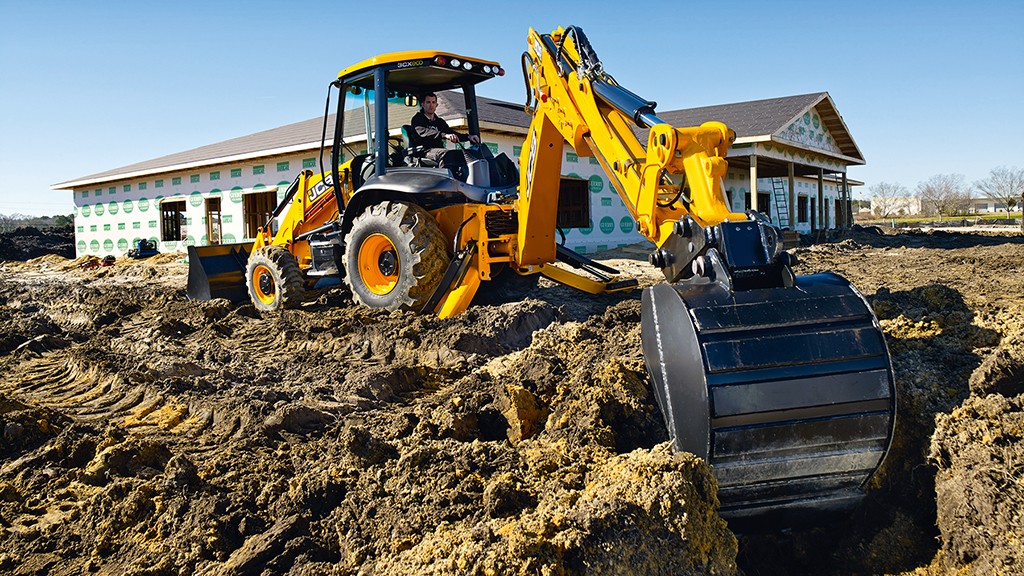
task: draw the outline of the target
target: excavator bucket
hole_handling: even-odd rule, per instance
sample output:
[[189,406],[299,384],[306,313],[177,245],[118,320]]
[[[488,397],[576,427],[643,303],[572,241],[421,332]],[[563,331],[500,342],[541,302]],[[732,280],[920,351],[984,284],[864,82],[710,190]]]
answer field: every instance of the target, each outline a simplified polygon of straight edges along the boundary
[[226,244],[196,247],[188,246],[189,273],[187,287],[187,298],[194,300],[208,300],[216,298],[224,298],[237,302],[241,302],[249,299],[245,276],[247,262],[254,243],[246,243]]
[[718,482],[722,516],[741,529],[773,524],[792,525],[822,520],[824,515],[849,510],[863,498],[862,486],[880,465],[888,449],[894,427],[895,393],[889,354],[878,323],[865,299],[844,279],[830,272],[795,278],[795,287],[764,288],[733,292],[716,283],[661,284],[645,289],[642,299],[642,342],[646,364],[675,449],[696,454],[712,465]]

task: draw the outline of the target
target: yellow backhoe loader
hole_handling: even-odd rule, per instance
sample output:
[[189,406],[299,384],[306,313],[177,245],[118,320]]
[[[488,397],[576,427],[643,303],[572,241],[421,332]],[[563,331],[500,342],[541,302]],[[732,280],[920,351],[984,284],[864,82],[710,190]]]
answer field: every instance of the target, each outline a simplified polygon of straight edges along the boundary
[[[656,245],[649,262],[663,271],[666,282],[643,291],[642,345],[652,385],[675,448],[695,453],[714,466],[724,517],[738,521],[793,520],[851,508],[863,497],[862,486],[884,460],[893,432],[895,395],[889,356],[879,325],[863,296],[842,277],[828,273],[794,277],[791,256],[783,250],[780,231],[757,212],[732,213],[722,188],[733,131],[718,121],[694,127],[672,127],[656,117],[655,105],[624,88],[606,72],[580,27],[540,34],[531,29],[521,61],[527,92],[526,112],[533,116],[518,165],[480,145],[464,149],[466,168],[456,175],[419,157],[407,123],[418,94],[457,90],[464,96],[469,134],[480,135],[475,85],[505,72],[497,62],[429,50],[380,55],[342,70],[332,85],[338,94],[329,170],[301,172],[253,244],[190,247],[189,297],[248,299],[265,312],[297,304],[306,285],[325,275],[343,278],[358,303],[373,307],[409,309],[448,317],[464,311],[479,291],[539,275],[593,293],[634,289],[637,283],[558,244],[558,231],[572,218],[561,201],[580,183],[560,176],[565,142],[581,157],[595,157],[645,237]],[[365,144],[365,152],[348,149],[352,141]]]

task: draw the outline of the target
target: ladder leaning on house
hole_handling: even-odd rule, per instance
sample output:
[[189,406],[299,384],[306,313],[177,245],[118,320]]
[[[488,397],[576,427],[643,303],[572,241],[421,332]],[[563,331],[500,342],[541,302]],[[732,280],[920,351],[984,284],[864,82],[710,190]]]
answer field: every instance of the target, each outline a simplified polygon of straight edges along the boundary
[[773,196],[775,201],[778,224],[780,228],[790,228],[791,224],[789,220],[788,194],[785,187],[783,179],[778,177],[772,177],[772,188]]

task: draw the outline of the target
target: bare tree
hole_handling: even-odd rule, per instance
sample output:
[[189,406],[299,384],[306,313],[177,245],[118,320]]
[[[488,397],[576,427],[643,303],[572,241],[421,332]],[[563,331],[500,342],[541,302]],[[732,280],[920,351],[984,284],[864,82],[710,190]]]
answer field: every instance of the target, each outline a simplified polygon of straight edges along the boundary
[[48,216],[32,216],[16,213],[9,214],[11,215],[0,214],[0,232],[10,232],[19,228],[26,227],[47,228],[55,226],[64,226],[73,224],[73,215],[60,215],[52,217]]
[[975,182],[974,187],[985,196],[1002,204],[1008,212],[1018,203],[1018,199],[1024,195],[1024,169],[1013,167],[998,167],[991,170],[988,178]]
[[871,194],[870,201],[871,209],[874,215],[881,218],[888,218],[896,214],[900,208],[908,208],[909,193],[903,185],[897,183],[879,182],[869,188]]
[[968,189],[963,174],[938,174],[917,185],[917,192],[922,201],[934,207],[941,221],[942,217],[954,214],[962,210],[969,201]]
[[972,185],[964,185],[960,201],[960,205],[959,212],[965,214],[972,213],[976,213],[976,210],[973,210],[974,206],[973,200],[976,196],[974,188]]
[[0,232],[9,232],[24,225],[24,223],[29,217],[25,215],[17,213],[13,213],[9,215],[0,214]]

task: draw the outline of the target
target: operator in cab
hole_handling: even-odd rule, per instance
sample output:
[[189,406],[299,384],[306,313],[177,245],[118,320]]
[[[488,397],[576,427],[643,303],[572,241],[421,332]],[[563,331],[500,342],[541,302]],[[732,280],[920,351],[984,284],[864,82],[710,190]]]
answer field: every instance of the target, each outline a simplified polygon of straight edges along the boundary
[[452,171],[453,175],[460,180],[466,180],[466,162],[461,150],[449,150],[444,148],[443,139],[453,143],[468,141],[473,144],[477,144],[481,141],[477,135],[471,135],[461,134],[453,130],[436,112],[438,104],[436,93],[428,93],[421,96],[421,110],[412,117],[411,124],[416,134],[417,144],[428,149],[422,153],[422,157],[434,161],[438,167],[447,168]]

